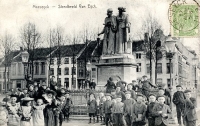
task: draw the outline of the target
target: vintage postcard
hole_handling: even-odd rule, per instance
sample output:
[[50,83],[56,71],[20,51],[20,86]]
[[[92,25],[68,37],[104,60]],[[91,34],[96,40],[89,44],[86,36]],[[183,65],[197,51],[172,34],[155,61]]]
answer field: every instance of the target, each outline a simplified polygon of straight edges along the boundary
[[200,125],[200,106],[199,108],[200,85],[200,0],[41,0],[0,0],[0,125],[7,126],[85,126],[91,125],[96,126],[104,125],[109,126],[138,126],[147,125],[152,126],[156,125],[191,126]]

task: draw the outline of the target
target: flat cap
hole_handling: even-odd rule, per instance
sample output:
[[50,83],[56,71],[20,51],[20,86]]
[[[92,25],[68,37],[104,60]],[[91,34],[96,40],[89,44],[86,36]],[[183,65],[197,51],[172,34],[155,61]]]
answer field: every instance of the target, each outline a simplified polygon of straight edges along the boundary
[[111,8],[107,9],[107,12],[113,12],[113,10],[114,9]]
[[183,92],[186,93],[190,92],[192,91],[187,89]]
[[147,77],[147,75],[143,75],[142,77]]
[[165,97],[165,95],[157,95],[157,98],[162,97],[166,98]]
[[183,87],[181,85],[177,85],[176,87]]
[[157,96],[153,93],[151,93],[150,92],[149,97],[151,96],[155,96],[155,97]]
[[144,97],[144,95],[140,93],[139,94],[138,92],[137,97],[140,96]]
[[106,93],[105,96],[111,96],[111,94],[110,93]]

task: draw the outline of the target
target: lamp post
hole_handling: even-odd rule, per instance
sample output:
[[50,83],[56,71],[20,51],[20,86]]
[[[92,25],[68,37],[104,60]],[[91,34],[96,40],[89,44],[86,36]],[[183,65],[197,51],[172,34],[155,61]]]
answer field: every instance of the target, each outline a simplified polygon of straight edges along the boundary
[[164,44],[165,44],[165,46],[166,58],[169,59],[170,71],[170,85],[169,86],[171,98],[170,97],[171,104],[170,104],[172,111],[172,118],[171,119],[172,123],[175,123],[173,117],[173,111],[172,107],[173,103],[172,100],[173,92],[172,77],[172,67],[171,63],[174,55],[175,53],[175,48],[176,40],[172,39],[171,35],[169,35]]
[[21,51],[22,62],[24,66],[24,72],[25,80],[27,78],[28,74],[28,66],[29,54],[25,49],[22,53]]
[[89,60],[86,65],[87,73],[87,78],[89,81],[90,83],[91,79],[91,64]]
[[194,75],[195,73],[194,78],[195,78],[194,81],[194,86],[196,91],[196,95],[195,96],[197,100],[197,72],[198,62],[199,62],[196,54],[195,57],[192,59],[194,68]]

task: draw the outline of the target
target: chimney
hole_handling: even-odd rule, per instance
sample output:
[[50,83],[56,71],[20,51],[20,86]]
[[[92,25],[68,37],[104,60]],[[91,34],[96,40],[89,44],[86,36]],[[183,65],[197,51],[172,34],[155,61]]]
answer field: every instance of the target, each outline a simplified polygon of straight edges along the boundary
[[20,47],[20,51],[23,51],[23,47]]

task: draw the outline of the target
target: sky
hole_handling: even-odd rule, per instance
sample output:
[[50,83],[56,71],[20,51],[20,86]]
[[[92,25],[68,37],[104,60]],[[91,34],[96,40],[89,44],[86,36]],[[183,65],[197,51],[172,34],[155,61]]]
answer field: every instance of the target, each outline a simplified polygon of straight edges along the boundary
[[[168,17],[168,13],[169,5],[173,0],[55,0],[8,0],[0,0],[0,37],[2,37],[6,32],[13,35],[15,42],[20,44],[21,40],[19,37],[20,35],[20,30],[27,22],[35,23],[39,31],[44,36],[46,35],[48,30],[59,26],[63,28],[66,35],[70,35],[74,33],[78,34],[82,29],[86,26],[92,31],[97,34],[99,32],[103,29],[103,25],[106,14],[108,8],[113,8],[113,15],[117,15],[118,11],[117,8],[123,6],[121,7],[126,7],[126,12],[129,16],[131,24],[131,34],[133,37],[133,39],[137,39],[136,34],[141,31],[142,23],[146,18],[149,13],[153,16],[159,21],[162,26],[162,29],[165,35],[170,34],[170,25]],[[184,38],[184,44],[191,47],[192,49],[199,50],[195,43],[199,41],[199,38]],[[70,6],[77,5],[77,8],[58,8],[59,5],[65,6],[70,4]],[[46,6],[50,7],[45,9],[37,8],[32,7],[34,6]],[[88,4],[91,5],[95,5],[96,8],[88,8]],[[86,6],[86,8],[79,8],[80,4],[82,6]],[[42,46],[45,46],[45,40]],[[0,51],[0,56],[2,55]],[[191,1],[187,0],[185,1]]]

